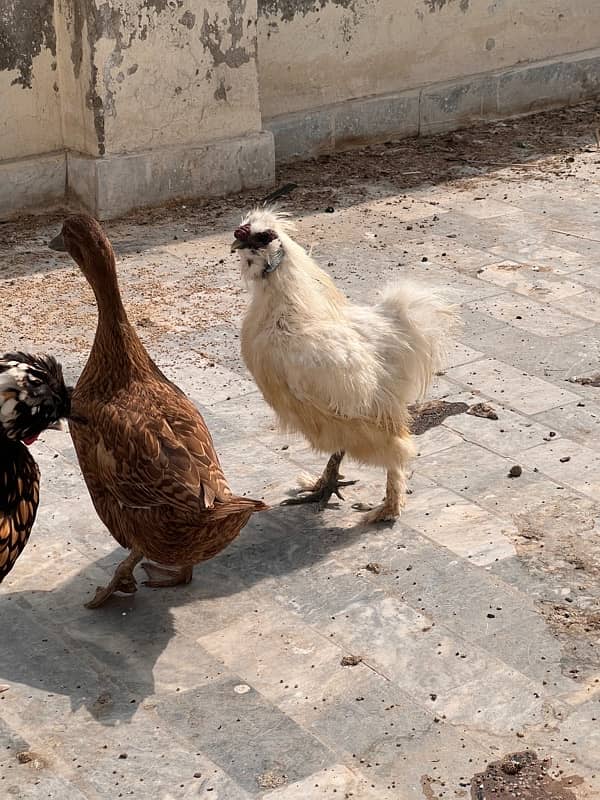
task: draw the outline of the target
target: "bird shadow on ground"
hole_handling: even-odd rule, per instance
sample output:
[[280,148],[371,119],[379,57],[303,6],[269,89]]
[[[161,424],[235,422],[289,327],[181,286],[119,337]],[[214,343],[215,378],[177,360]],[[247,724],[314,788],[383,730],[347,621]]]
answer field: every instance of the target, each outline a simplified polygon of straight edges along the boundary
[[[324,524],[325,519],[311,507],[275,508],[255,516],[234,543],[213,560],[196,566],[194,580],[187,586],[152,590],[140,585],[136,596],[115,595],[101,608],[93,611],[83,608],[98,582],[109,578],[125,551],[118,549],[72,575],[53,590],[3,591],[0,595],[0,616],[4,633],[0,658],[0,684],[21,684],[34,690],[21,714],[34,715],[47,694],[68,696],[72,712],[84,707],[100,724],[111,726],[130,721],[143,701],[161,691],[176,672],[178,681],[193,680],[211,670],[217,672],[223,667],[195,642],[198,637],[232,623],[264,592],[273,592],[274,586],[289,587],[299,580],[303,594],[311,583],[319,584],[319,564],[329,561],[334,551],[351,545],[365,535],[377,535],[378,528],[368,529],[360,523],[351,528]],[[176,642],[168,648],[177,633]],[[162,678],[171,671],[171,678]],[[329,521],[333,506],[327,513]]]

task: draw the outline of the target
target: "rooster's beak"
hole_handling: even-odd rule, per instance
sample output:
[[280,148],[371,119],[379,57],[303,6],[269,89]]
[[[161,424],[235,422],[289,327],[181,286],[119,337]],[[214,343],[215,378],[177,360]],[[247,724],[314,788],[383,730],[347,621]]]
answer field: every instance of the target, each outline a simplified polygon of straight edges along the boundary
[[48,245],[50,249],[61,252],[66,252],[67,250],[62,234],[60,233],[50,241]]
[[234,252],[239,249],[246,247],[246,243],[238,239],[235,239],[233,243],[231,245],[230,252]]

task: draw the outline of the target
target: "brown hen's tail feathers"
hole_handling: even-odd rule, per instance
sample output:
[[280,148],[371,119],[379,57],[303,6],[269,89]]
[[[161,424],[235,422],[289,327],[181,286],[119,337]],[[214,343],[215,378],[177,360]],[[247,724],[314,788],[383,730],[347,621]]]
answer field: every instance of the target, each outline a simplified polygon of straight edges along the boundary
[[268,510],[270,507],[260,500],[238,496],[232,496],[221,502],[216,502],[211,510],[211,516],[216,519],[224,518],[232,514],[248,512],[253,513]]

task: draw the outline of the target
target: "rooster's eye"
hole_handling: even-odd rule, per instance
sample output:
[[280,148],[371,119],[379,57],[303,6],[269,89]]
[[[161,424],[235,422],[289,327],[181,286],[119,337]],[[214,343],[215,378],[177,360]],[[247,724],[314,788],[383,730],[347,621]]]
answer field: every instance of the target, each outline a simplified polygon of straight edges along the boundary
[[264,232],[260,232],[255,235],[255,240],[261,245],[267,245],[273,238],[271,232],[266,231]]

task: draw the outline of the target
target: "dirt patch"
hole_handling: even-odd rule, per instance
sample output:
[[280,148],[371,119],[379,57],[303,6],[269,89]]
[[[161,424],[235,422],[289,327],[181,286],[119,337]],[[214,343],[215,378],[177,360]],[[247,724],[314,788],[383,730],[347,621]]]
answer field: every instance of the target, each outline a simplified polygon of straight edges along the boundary
[[415,435],[421,435],[432,428],[440,425],[449,416],[465,413],[469,407],[467,403],[459,402],[450,402],[439,400],[435,400],[411,406],[410,405],[409,410],[412,416],[412,433]]
[[257,783],[261,789],[274,789],[282,786],[287,783],[287,776],[279,771],[273,770],[268,770],[257,777]]
[[16,758],[19,764],[28,764],[35,769],[41,769],[47,766],[45,759],[40,755],[32,751],[21,751],[16,753]]
[[558,769],[552,769],[551,759],[539,759],[534,751],[524,751],[507,755],[502,760],[490,763],[485,771],[474,776],[471,781],[471,800],[529,800],[578,800],[571,787],[583,784],[583,779],[577,776],[557,777]]
[[591,376],[572,377],[567,379],[568,382],[577,384],[585,386],[600,387],[600,373],[596,373]]
[[540,607],[548,622],[557,629],[561,633],[566,630],[576,633],[590,633],[597,634],[600,630],[600,611],[593,608],[579,608],[575,607],[571,604],[564,604],[541,601]]
[[555,501],[545,503],[525,513],[513,515],[519,534],[516,545],[519,556],[528,570],[540,582],[536,600],[537,607],[561,645],[561,671],[573,681],[595,675],[600,668],[600,649],[597,643],[600,626],[600,541],[596,524],[598,516],[597,506],[591,501],[567,493]]

